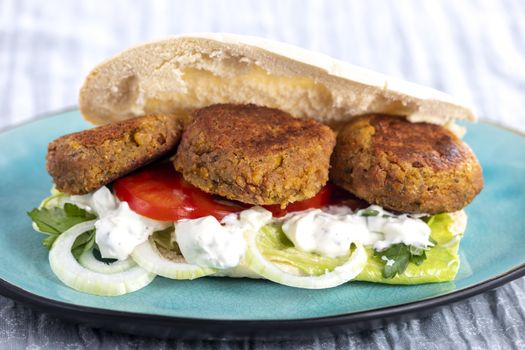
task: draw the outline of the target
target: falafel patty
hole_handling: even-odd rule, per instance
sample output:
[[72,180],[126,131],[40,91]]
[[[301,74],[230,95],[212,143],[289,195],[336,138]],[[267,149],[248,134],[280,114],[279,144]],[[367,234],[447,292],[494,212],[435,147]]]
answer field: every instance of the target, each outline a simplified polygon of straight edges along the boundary
[[146,164],[173,151],[179,142],[182,131],[182,125],[178,118],[173,116],[150,115],[113,123],[60,137],[48,144],[47,163],[47,170],[52,177],[58,190],[70,194],[85,194],[97,189]]
[[469,147],[451,132],[442,126],[425,123],[411,123],[402,117],[382,115],[364,115],[353,119],[340,130],[332,159],[331,179],[338,185],[367,201],[398,212],[435,214],[460,210],[473,200],[483,187],[482,171],[479,162]]
[[182,173],[185,180],[204,191],[246,203],[260,205],[279,204],[283,207],[289,203],[313,197],[328,180],[329,162],[335,142],[335,134],[326,126],[311,119],[298,119],[280,110],[253,105],[217,104],[195,111],[193,121],[185,130],[174,161],[175,169]]

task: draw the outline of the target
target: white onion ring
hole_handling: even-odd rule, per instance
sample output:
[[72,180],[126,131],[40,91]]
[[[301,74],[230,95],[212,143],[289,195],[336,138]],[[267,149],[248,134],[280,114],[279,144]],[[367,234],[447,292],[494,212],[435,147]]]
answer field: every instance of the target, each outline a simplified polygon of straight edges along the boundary
[[154,279],[155,275],[137,266],[121,272],[108,274],[92,271],[80,265],[71,253],[71,248],[77,237],[83,233],[93,229],[95,220],[93,220],[75,225],[63,233],[57,238],[52,247],[49,254],[49,260],[51,268],[54,273],[63,283],[72,288],[86,293],[104,296],[114,296],[126,294],[142,288],[147,285]]
[[216,269],[208,268],[186,263],[181,263],[173,261],[162,256],[154,244],[149,238],[148,240],[135,248],[131,254],[131,256],[137,264],[146,270],[157,275],[172,279],[183,280],[190,280],[213,274],[218,271]]
[[106,274],[110,274],[122,272],[128,270],[137,265],[131,258],[121,261],[117,261],[110,263],[106,263],[101,261],[96,258],[93,253],[93,249],[85,252],[79,257],[78,262],[84,267],[92,271]]
[[260,252],[256,244],[256,239],[259,232],[253,231],[247,231],[246,236],[248,245],[245,259],[245,263],[256,273],[267,279],[277,283],[293,287],[309,289],[321,289],[334,287],[347,282],[357,277],[364,267],[367,261],[367,254],[365,248],[359,243],[355,243],[356,248],[347,261],[333,270],[322,275],[318,276],[302,276],[286,272],[281,269],[275,264],[267,260]]

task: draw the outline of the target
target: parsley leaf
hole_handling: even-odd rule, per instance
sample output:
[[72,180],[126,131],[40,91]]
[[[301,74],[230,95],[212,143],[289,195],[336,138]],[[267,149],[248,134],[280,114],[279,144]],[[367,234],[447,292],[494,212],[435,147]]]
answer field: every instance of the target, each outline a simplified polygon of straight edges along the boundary
[[66,203],[63,208],[55,207],[50,209],[44,208],[38,209],[36,208],[27,213],[28,215],[42,232],[52,235],[59,235],[76,224],[95,219],[97,216],[84,210],[71,203]]
[[[34,209],[27,213],[30,218],[36,225],[41,232],[48,236],[42,240],[43,245],[50,249],[58,236],[73,226],[83,222],[95,219],[95,215],[70,203],[66,203],[62,209],[58,207]],[[91,230],[80,235],[75,241],[72,248],[73,255],[77,258],[84,252],[92,248],[95,241],[95,231]]]
[[410,262],[413,263],[418,266],[422,264],[427,257],[425,251],[422,251],[424,252],[420,255],[413,255],[411,254],[410,258]]
[[65,203],[63,208],[67,216],[72,217],[78,217],[80,218],[93,219],[97,216],[73,204],[69,203]]
[[412,263],[419,266],[423,263],[426,258],[425,250],[411,246],[408,246],[402,243],[398,243],[391,246],[385,250],[381,251],[374,251],[374,256],[379,256],[384,263],[383,274],[382,272],[384,278],[392,278],[397,274],[402,274],[406,269],[409,263]]
[[397,274],[403,273],[408,265],[410,258],[410,254],[409,247],[404,244],[400,243],[391,246],[387,249],[382,251],[375,251],[373,255],[379,256],[384,263],[383,274],[383,278],[393,278]]
[[91,230],[81,234],[75,241],[72,246],[71,251],[74,257],[78,260],[83,253],[92,249],[95,243],[95,230]]
[[50,234],[45,238],[43,239],[42,244],[50,250],[54,242],[58,236],[58,234]]
[[360,210],[358,214],[361,216],[365,217],[376,216],[379,214],[379,211],[373,209],[367,208],[365,209]]

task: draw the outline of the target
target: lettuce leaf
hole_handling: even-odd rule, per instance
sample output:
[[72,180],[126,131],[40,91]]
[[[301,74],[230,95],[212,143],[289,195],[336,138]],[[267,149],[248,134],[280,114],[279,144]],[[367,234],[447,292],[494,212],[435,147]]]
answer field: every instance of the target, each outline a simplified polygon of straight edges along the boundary
[[[405,245],[407,262],[403,262],[403,272],[396,266],[396,274],[391,271],[384,276],[385,261],[381,259],[382,254],[374,255],[373,247],[367,247],[368,259],[367,265],[355,280],[393,284],[415,284],[450,281],[454,279],[459,268],[459,258],[458,254],[459,238],[454,236],[448,229],[452,222],[452,218],[447,214],[439,214],[431,217],[428,222],[431,229],[431,239],[437,244],[422,254],[417,254]],[[305,253],[295,248],[293,244],[282,231],[279,225],[265,225],[258,236],[257,245],[262,254],[271,262],[288,265],[295,268],[308,275],[320,275],[332,270],[346,261],[348,256],[333,258],[324,257],[314,253]],[[398,247],[395,252],[400,254],[405,251]]]
[[180,250],[175,240],[172,239],[172,233],[174,232],[174,228],[175,227],[171,226],[165,229],[153,232],[151,237],[156,244],[161,247],[165,249],[170,251],[174,251],[180,254]]
[[343,264],[348,260],[349,255],[335,258],[324,257],[314,253],[309,253],[301,251],[295,248],[293,244],[286,236],[279,225],[264,225],[257,239],[257,246],[264,257],[274,263],[285,264],[296,268],[308,275],[318,276],[334,269],[338,266]]
[[460,237],[455,237],[453,233],[448,230],[453,221],[451,217],[446,213],[432,216],[428,222],[431,229],[431,238],[436,244],[425,252],[427,258],[418,265],[414,263],[408,263],[403,273],[394,275],[394,277],[388,278],[383,275],[383,270],[386,262],[379,256],[374,256],[374,250],[370,247],[367,248],[368,256],[368,262],[367,264],[356,280],[374,282],[393,284],[416,284],[451,281],[455,278],[460,264],[458,252]]

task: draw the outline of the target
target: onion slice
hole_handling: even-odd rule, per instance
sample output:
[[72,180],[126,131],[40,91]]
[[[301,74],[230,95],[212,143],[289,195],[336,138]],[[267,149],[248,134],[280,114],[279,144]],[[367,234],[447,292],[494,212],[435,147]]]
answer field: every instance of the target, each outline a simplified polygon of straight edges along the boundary
[[218,271],[216,269],[208,268],[182,262],[178,262],[168,259],[160,254],[154,243],[149,238],[147,241],[137,246],[131,254],[131,256],[136,263],[144,269],[157,275],[172,279],[183,280],[190,280],[213,274]]
[[319,276],[304,276],[286,272],[270,261],[265,258],[259,250],[256,243],[256,239],[259,232],[253,231],[246,232],[247,246],[247,250],[245,258],[245,262],[251,270],[263,277],[274,282],[292,287],[311,289],[321,289],[334,287],[345,283],[355,278],[363,269],[367,261],[367,254],[365,248],[359,243],[355,243],[356,248],[346,262],[331,271]]
[[137,265],[131,258],[121,261],[117,261],[110,263],[106,263],[101,261],[96,258],[93,253],[93,249],[85,252],[79,257],[78,262],[84,267],[92,271],[107,274],[112,274],[122,272],[130,269]]
[[83,233],[94,228],[95,219],[75,225],[60,235],[54,243],[49,254],[49,260],[51,268],[54,273],[63,283],[72,288],[82,292],[103,296],[114,296],[126,294],[142,288],[149,284],[154,279],[155,274],[150,273],[138,266],[135,266],[125,271],[108,274],[92,271],[80,265],[71,253],[71,248],[76,238]]

